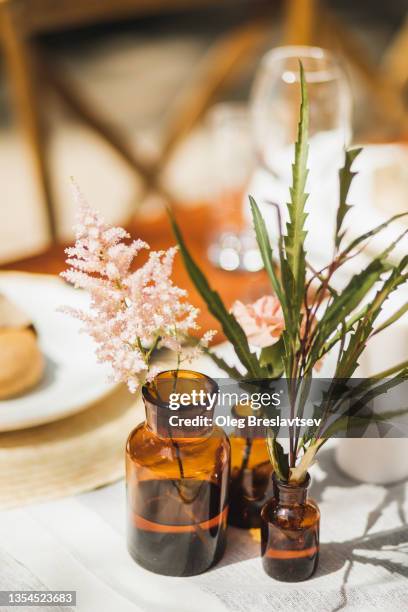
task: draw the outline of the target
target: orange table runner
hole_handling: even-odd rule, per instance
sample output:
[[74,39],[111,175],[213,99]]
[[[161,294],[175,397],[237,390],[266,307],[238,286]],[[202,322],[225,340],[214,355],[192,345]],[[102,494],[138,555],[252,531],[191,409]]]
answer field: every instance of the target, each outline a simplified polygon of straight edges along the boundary
[[[202,268],[211,284],[220,294],[229,308],[235,299],[252,300],[267,292],[268,288],[267,280],[264,272],[251,273],[245,272],[227,272],[214,268],[206,258],[206,249],[208,236],[211,230],[211,218],[209,206],[198,207],[177,207],[176,212],[176,217],[180,225],[189,248],[193,256]],[[135,238],[140,238],[149,243],[152,249],[156,250],[165,249],[176,243],[167,218],[164,214],[149,221],[136,218],[128,224],[129,233]],[[65,267],[64,245],[54,245],[42,254],[2,266],[1,269],[17,270],[55,274],[60,273]],[[175,263],[173,279],[176,284],[188,290],[190,301],[201,309],[199,320],[203,330],[221,328],[210,314],[188,277],[183,267],[181,256],[177,256]],[[215,344],[223,340],[223,336],[220,332],[215,339]]]

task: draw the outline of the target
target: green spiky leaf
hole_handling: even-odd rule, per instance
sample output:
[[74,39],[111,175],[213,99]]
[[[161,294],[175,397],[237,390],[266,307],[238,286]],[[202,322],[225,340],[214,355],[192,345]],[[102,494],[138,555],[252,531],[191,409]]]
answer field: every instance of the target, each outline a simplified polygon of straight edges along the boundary
[[233,345],[238,357],[250,376],[258,377],[262,377],[267,374],[260,366],[257,358],[255,354],[251,352],[246,335],[239,323],[232,314],[228,311],[218,293],[211,288],[205,276],[191,256],[187,248],[179,228],[171,212],[169,210],[170,221],[180,249],[186,269],[193,283],[207,305],[209,310],[220,323],[225,335]]
[[[392,265],[388,263],[387,258],[398,242],[408,231],[407,229],[378,256],[373,260],[359,273],[354,275],[343,291],[333,298],[319,323],[319,328],[312,347],[310,363],[313,365],[322,355],[323,348],[331,338],[332,334],[337,334],[340,340],[347,331],[348,324],[347,319],[367,295],[376,282],[380,280],[382,275],[386,272],[394,269]],[[362,333],[362,325],[366,324],[370,310],[367,310],[364,314],[364,319],[360,320],[357,328],[352,339],[353,343],[357,341],[356,333]],[[405,257],[395,269],[400,269],[401,264],[404,268]],[[345,329],[339,332],[338,328],[341,323]],[[399,284],[406,281],[400,279]]]
[[267,432],[266,440],[268,452],[273,469],[278,479],[283,481],[287,481],[289,477],[289,469],[288,454],[284,452],[282,445],[277,441],[275,433],[269,428]]
[[390,269],[390,265],[379,258],[370,263],[368,266],[359,273],[353,276],[347,285],[339,295],[334,298],[321,319],[311,353],[311,358],[313,365],[322,355],[322,350],[325,345],[333,334],[337,332],[339,341],[343,337],[347,327],[338,331],[339,326],[345,322],[347,318],[358,306],[382,275]]
[[403,305],[374,330],[373,335],[379,333],[395,323],[397,321],[408,311],[408,302]]
[[339,170],[340,193],[339,198],[339,204],[336,218],[335,245],[338,249],[346,231],[342,231],[344,220],[352,205],[347,204],[347,198],[352,181],[356,173],[351,171],[352,164],[362,150],[361,148],[346,150],[344,167]]
[[291,320],[292,330],[288,328],[287,332],[293,336],[293,326],[298,327],[302,305],[306,273],[306,265],[304,245],[306,234],[304,226],[307,215],[305,211],[305,205],[307,197],[305,189],[308,172],[307,168],[309,112],[308,97],[303,67],[300,62],[301,103],[300,110],[300,119],[298,127],[297,140],[295,146],[295,157],[292,166],[292,185],[290,189],[290,201],[287,205],[289,219],[286,225],[286,234],[284,238],[285,252],[285,261],[281,261],[282,271],[282,280],[292,313]]
[[240,372],[235,367],[230,365],[221,357],[217,355],[214,351],[210,350],[205,351],[218,367],[224,371],[230,377],[234,379],[238,380],[243,377]]
[[360,381],[357,386],[353,386],[352,391],[354,393],[361,393],[373,386],[375,384],[387,378],[393,377],[395,375],[399,376],[404,372],[408,371],[408,359],[391,367],[386,369]]
[[343,258],[348,255],[354,250],[361,244],[370,238],[376,235],[388,226],[395,221],[404,217],[408,215],[408,212],[404,212],[395,215],[391,217],[386,221],[380,224],[367,232],[362,234],[353,240],[342,252],[341,257]]
[[391,274],[387,277],[371,302],[364,318],[359,321],[355,330],[352,334],[348,345],[341,357],[337,366],[335,376],[339,378],[347,378],[351,376],[358,367],[358,360],[364,350],[366,343],[374,328],[374,323],[381,311],[384,303],[387,299],[396,289],[407,281],[408,277],[406,270],[408,266],[408,255],[402,259],[398,265],[393,268]]
[[250,203],[254,227],[259,248],[264,266],[272,285],[274,291],[280,302],[283,309],[285,310],[286,306],[286,301],[279,278],[276,273],[273,261],[273,254],[266,226],[257,204],[253,197],[249,196]]
[[260,365],[267,368],[270,378],[277,378],[281,376],[284,370],[284,365],[283,360],[285,349],[284,344],[282,336],[276,343],[270,346],[262,348],[259,359]]

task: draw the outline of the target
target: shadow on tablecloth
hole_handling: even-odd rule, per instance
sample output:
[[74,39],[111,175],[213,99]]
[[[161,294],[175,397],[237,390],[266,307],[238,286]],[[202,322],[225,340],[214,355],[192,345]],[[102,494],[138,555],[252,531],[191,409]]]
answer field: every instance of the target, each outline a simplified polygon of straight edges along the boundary
[[[403,482],[387,486],[380,486],[384,493],[379,503],[368,513],[363,531],[358,537],[344,541],[322,542],[319,567],[315,575],[309,582],[311,586],[318,579],[343,569],[343,574],[339,587],[340,603],[329,612],[337,612],[345,608],[348,603],[347,590],[349,579],[356,565],[361,564],[382,567],[390,573],[408,580],[408,524],[406,511],[407,493],[407,482]],[[324,492],[328,486],[347,490],[356,488],[356,504],[358,497],[358,491],[362,484],[347,477],[336,466],[332,448],[322,452],[319,458],[319,465],[324,477],[314,481],[311,490],[311,495],[318,504],[323,502]],[[213,570],[257,558],[260,554],[259,532],[252,533],[234,528],[229,528],[227,552],[223,559]],[[399,521],[398,527],[372,532],[387,508],[394,505]],[[387,552],[398,552],[398,560],[385,558]]]

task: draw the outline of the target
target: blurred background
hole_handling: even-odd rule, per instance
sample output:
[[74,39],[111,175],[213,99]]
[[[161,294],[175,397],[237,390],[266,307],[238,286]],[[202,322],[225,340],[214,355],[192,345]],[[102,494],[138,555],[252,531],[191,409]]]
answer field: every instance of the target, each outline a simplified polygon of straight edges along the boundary
[[[408,67],[408,24],[405,1],[343,0],[80,0],[6,0],[0,3],[1,68],[0,79],[0,263],[5,267],[54,273],[63,268],[62,244],[70,241],[74,210],[70,190],[70,176],[74,177],[91,203],[102,211],[109,221],[124,224],[159,248],[172,241],[162,214],[164,201],[174,205],[199,258],[227,271],[243,269],[255,272],[260,266],[242,209],[242,190],[271,193],[267,180],[255,176],[261,166],[287,189],[288,180],[283,167],[285,146],[292,141],[295,115],[288,117],[289,96],[275,81],[285,81],[286,59],[261,63],[261,59],[269,50],[282,45],[320,46],[329,51],[316,78],[329,74],[327,87],[319,87],[310,109],[330,125],[316,127],[316,134],[341,134],[336,146],[352,143],[388,143],[380,160],[377,153],[365,162],[374,174],[376,202],[370,204],[391,212],[407,208],[408,180],[408,151],[404,144],[408,135],[407,91]],[[317,160],[326,158],[325,148],[317,150]],[[280,203],[279,187],[271,198]],[[223,225],[229,230],[220,237]]]

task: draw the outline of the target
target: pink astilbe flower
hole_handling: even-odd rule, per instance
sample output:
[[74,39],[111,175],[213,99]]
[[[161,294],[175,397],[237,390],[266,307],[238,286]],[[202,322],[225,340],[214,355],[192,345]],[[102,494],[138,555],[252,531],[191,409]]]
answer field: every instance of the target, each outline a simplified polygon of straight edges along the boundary
[[202,353],[204,349],[208,348],[209,344],[217,333],[215,330],[210,330],[205,332],[202,337],[199,343],[189,349],[185,349],[181,361],[185,361],[190,363],[196,359]]
[[[199,311],[186,301],[186,291],[174,285],[171,279],[173,263],[177,248],[157,252],[150,251],[147,262],[133,271],[131,266],[141,249],[149,249],[149,245],[140,240],[130,241],[130,236],[124,229],[107,225],[99,214],[89,206],[75,185],[75,196],[79,206],[75,231],[76,239],[75,246],[67,249],[69,269],[61,275],[76,287],[85,289],[91,296],[90,312],[86,312],[66,307],[62,309],[85,323],[83,330],[93,338],[97,345],[96,353],[99,362],[110,362],[113,373],[112,379],[116,382],[125,381],[133,393],[141,382],[152,379],[157,373],[156,368],[150,362],[154,348],[166,347],[178,353],[178,362],[182,361],[184,351],[186,360],[192,352],[185,351],[183,344],[190,332],[199,328],[196,321]],[[212,337],[212,332],[207,332],[195,347],[195,355],[206,346]]]
[[262,297],[252,304],[244,304],[237,300],[233,305],[231,311],[240,324],[252,345],[263,348],[272,345],[278,341],[285,327],[283,312],[278,298],[274,295],[270,295]]

